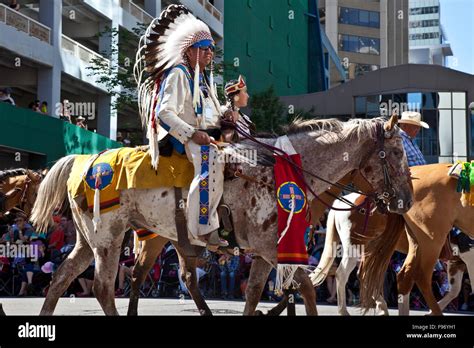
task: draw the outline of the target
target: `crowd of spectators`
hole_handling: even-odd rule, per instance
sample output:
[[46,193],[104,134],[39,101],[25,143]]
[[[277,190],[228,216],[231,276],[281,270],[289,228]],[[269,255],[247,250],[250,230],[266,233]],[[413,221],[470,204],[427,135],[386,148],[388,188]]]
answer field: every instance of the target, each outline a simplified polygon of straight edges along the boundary
[[[53,218],[54,224],[48,231],[40,233],[29,224],[22,215],[17,215],[15,219],[0,226],[0,243],[11,245],[32,245],[38,251],[36,256],[16,254],[13,258],[6,255],[0,255],[0,296],[46,296],[52,275],[75,246],[76,234],[73,222],[69,217],[56,214]],[[197,272],[200,289],[205,298],[245,299],[245,291],[248,281],[253,254],[217,254],[206,251],[199,257]],[[188,297],[189,293],[181,279],[177,254],[172,244],[168,243],[159,255],[142,288],[141,296],[166,297]],[[130,291],[131,275],[134,262],[132,230],[125,239],[117,275],[116,288],[116,297],[127,297]],[[324,222],[319,227],[307,229],[306,240],[310,265],[317,266],[324,246],[325,232]],[[64,295],[82,297],[93,296],[94,261],[72,284]],[[385,296],[389,306],[397,306],[396,275],[403,262],[404,254],[394,254],[385,281]],[[316,289],[318,302],[336,303],[335,274],[338,262],[338,258],[328,275],[326,282]],[[437,297],[441,298],[449,289],[446,265],[440,261],[436,267],[433,279],[433,288]],[[463,290],[458,298],[452,302],[448,310],[473,310],[469,280],[466,275],[463,284]],[[356,268],[350,276],[347,287],[348,305],[358,304],[359,285]],[[281,298],[274,291],[276,273],[274,269],[269,276],[261,299],[278,302]],[[411,297],[411,308],[427,309],[422,297],[415,287]],[[297,296],[297,302],[302,300]]]

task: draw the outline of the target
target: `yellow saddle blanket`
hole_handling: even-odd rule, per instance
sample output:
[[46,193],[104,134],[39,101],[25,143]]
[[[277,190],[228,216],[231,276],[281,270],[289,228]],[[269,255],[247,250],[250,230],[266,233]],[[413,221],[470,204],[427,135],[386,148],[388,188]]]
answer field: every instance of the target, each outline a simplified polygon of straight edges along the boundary
[[[127,189],[150,189],[164,187],[175,187],[182,188],[189,187],[193,179],[194,171],[193,165],[188,159],[186,155],[181,155],[175,152],[169,157],[160,157],[158,169],[155,171],[152,166],[150,154],[138,148],[121,148],[108,151],[98,155],[80,155],[76,157],[68,183],[68,191],[74,199],[82,194],[86,196],[89,211],[93,211],[95,188],[100,189],[100,212],[104,213],[117,209],[120,205],[120,191]],[[93,160],[94,156],[98,157]]]

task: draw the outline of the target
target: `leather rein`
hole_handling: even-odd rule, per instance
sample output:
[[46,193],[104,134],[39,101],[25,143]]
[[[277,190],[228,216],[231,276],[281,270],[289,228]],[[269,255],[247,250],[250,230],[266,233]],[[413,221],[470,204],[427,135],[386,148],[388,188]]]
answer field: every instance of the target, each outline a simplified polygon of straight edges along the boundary
[[[380,195],[373,193],[365,193],[351,186],[332,182],[317,175],[303,168],[291,160],[290,156],[284,151],[278,148],[260,141],[240,128],[238,124],[235,124],[235,130],[243,137],[274,153],[278,154],[293,168],[295,172],[315,198],[328,208],[337,211],[349,211],[362,208],[366,213],[366,221],[375,203],[378,207],[380,201],[386,204],[394,197],[395,191],[392,186],[392,182],[389,173],[384,142],[386,137],[383,124],[376,124],[376,149],[382,164],[384,179],[384,192]],[[337,188],[353,193],[356,193],[367,197],[361,204],[356,205],[344,198],[332,195],[334,198],[340,200],[351,208],[338,208],[327,203],[317,194],[314,191],[304,178],[303,173]],[[268,184],[240,173],[235,173],[237,177],[259,184],[266,184],[266,186],[272,186]]]

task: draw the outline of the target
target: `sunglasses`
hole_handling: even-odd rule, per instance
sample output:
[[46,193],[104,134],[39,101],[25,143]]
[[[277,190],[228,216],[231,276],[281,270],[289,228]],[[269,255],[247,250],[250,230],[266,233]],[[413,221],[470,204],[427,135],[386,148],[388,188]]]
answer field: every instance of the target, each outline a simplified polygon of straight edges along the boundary
[[210,46],[197,47],[201,50],[205,51],[210,50],[212,52],[216,51],[215,50],[215,46],[213,45],[208,45]]

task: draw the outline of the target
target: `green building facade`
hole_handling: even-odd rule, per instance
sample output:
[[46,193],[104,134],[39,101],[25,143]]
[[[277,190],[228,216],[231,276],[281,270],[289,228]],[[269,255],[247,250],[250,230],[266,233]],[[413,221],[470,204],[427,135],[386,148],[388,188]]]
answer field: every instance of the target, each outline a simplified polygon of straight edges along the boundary
[[106,149],[121,147],[122,144],[64,121],[26,109],[12,106],[6,103],[0,103],[0,169],[25,167],[32,169],[38,169],[52,166],[61,157],[72,154],[89,154],[98,153]]
[[225,8],[224,39],[224,59],[226,66],[224,77],[226,81],[241,74],[245,77],[251,94],[261,92],[273,86],[278,96],[304,94],[323,90],[327,88],[324,77],[324,69],[323,56],[316,0],[226,0],[224,4]]

